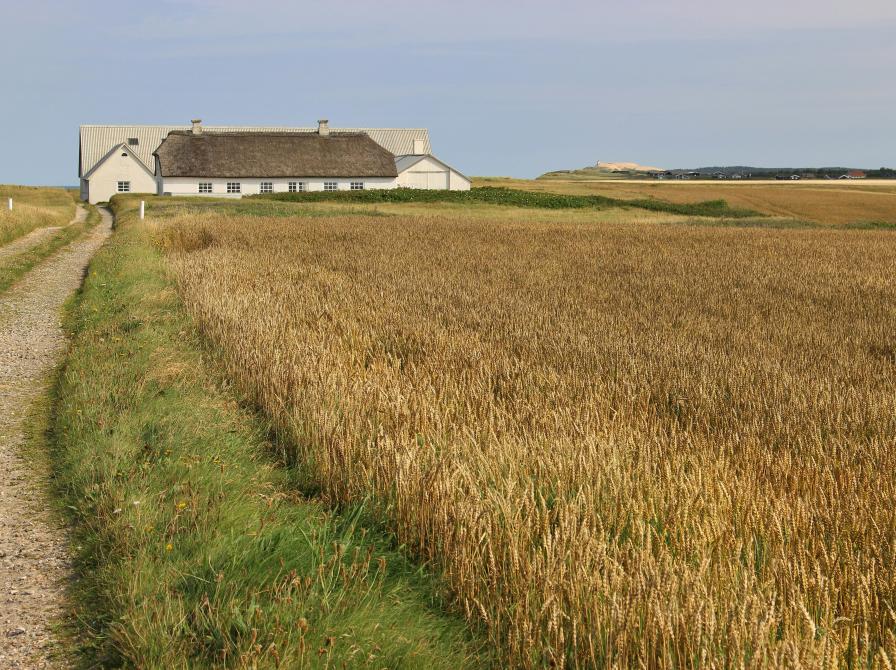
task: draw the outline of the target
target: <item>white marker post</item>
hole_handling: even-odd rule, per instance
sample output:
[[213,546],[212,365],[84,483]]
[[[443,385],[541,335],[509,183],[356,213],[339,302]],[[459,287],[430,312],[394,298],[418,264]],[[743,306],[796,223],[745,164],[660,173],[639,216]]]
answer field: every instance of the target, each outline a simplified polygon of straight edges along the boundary
[[141,200],[140,207],[140,218],[142,221],[145,217],[145,201]]
[[14,198],[10,197],[8,199],[8,210],[11,211],[13,210],[13,199]]

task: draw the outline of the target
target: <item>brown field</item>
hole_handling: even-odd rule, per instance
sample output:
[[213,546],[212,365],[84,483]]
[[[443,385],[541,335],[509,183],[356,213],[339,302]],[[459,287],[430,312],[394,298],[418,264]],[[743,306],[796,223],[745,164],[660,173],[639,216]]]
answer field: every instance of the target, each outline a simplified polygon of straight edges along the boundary
[[568,194],[595,194],[621,198],[651,197],[678,203],[687,203],[724,198],[731,206],[751,209],[773,215],[791,217],[823,224],[878,223],[896,224],[896,184],[891,180],[878,180],[782,182],[641,181],[619,180],[563,180],[559,179],[525,180],[481,178],[475,181],[476,186],[504,186],[529,190],[554,192]]
[[290,459],[308,464],[308,476],[330,502],[359,501],[417,555],[439,569],[466,616],[484,623],[508,667],[893,667],[896,658],[896,238],[888,231],[819,229],[779,230],[627,223],[617,219],[569,221],[565,212],[485,218],[444,215],[249,217],[206,214],[154,220],[187,307],[224,358],[233,379],[291,438]]

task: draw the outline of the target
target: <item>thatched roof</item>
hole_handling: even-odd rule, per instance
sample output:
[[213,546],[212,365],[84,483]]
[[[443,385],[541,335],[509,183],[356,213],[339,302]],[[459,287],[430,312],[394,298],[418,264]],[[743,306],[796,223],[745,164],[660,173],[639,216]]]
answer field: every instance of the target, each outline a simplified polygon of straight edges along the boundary
[[305,177],[396,177],[397,173],[394,156],[363,133],[345,133],[331,132],[327,137],[314,133],[216,133],[207,131],[197,134],[187,131],[172,131],[153,154],[158,157],[162,177],[218,177],[222,178]]

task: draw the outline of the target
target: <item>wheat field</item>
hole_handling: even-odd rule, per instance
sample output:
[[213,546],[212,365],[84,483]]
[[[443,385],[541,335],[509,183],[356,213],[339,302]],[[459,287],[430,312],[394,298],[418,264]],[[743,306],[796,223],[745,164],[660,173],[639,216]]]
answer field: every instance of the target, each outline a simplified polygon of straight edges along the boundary
[[445,216],[242,217],[211,213],[153,220],[184,302],[222,356],[231,377],[290,437],[287,459],[301,464],[329,503],[360,502],[409,549],[441,574],[461,612],[484,626],[507,667],[814,667],[893,668],[896,660],[896,249],[892,232],[821,229],[777,230],[608,221]]

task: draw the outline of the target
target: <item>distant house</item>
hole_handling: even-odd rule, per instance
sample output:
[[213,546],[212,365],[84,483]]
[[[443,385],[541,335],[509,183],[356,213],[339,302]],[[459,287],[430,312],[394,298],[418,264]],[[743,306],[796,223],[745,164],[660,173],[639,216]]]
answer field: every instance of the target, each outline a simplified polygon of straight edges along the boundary
[[[470,188],[470,179],[433,156],[428,131],[420,128],[368,128],[330,129],[327,122],[320,122],[317,127],[272,127],[204,126],[197,120],[190,126],[111,126],[86,125],[80,127],[79,172],[82,199],[94,203],[107,200],[117,193],[142,193],[175,192],[160,187],[156,174],[155,153],[170,133],[195,133],[213,136],[228,134],[246,135],[255,134],[337,137],[344,134],[363,134],[391,155],[395,176],[384,177],[391,182],[384,186],[377,177],[368,177],[363,174],[319,176],[291,174],[281,179],[273,179],[275,190],[291,190],[290,182],[305,182],[306,190],[325,190],[324,181],[336,183],[337,190],[347,190],[360,183],[365,188],[412,186],[418,188],[441,188],[443,183],[452,190],[466,190]],[[236,195],[262,192],[262,175],[243,174],[241,178],[241,193],[227,193],[226,180],[217,190],[213,179],[211,195]],[[200,192],[198,178],[211,175],[189,175],[197,177],[191,195],[209,195],[205,185]],[[299,161],[299,157],[271,156],[271,162],[292,160]],[[317,159],[323,162],[342,160],[335,154],[329,157],[320,154]],[[330,153],[338,152],[338,142],[325,146]],[[292,145],[287,142],[280,147],[311,147],[314,143]],[[251,171],[247,155],[246,165],[240,172]],[[311,161],[316,159],[309,155],[301,160]],[[268,175],[264,182],[273,181]]]
[[867,176],[865,172],[861,170],[850,170],[847,174],[848,178],[853,179],[863,179]]

